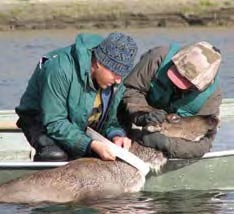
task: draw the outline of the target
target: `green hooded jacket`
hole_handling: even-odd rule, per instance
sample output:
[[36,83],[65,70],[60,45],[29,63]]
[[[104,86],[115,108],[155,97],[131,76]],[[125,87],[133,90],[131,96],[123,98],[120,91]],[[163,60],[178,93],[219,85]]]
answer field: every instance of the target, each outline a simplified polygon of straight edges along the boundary
[[[92,49],[101,43],[103,38],[98,35],[88,34],[81,34],[77,36],[75,43],[70,46],[50,52],[41,59],[36,68],[29,82],[26,90],[21,99],[20,104],[15,110],[20,116],[29,112],[34,112],[39,115],[48,135],[64,147],[72,151],[73,155],[82,156],[88,152],[91,138],[86,135],[85,131],[93,106],[97,91],[94,87],[91,77],[91,63]],[[125,134],[124,130],[120,127],[116,117],[117,108],[120,101],[125,90],[124,84],[120,84],[115,91],[115,94],[109,104],[108,114],[103,122],[99,131],[102,134],[110,138],[115,135],[124,136]]]

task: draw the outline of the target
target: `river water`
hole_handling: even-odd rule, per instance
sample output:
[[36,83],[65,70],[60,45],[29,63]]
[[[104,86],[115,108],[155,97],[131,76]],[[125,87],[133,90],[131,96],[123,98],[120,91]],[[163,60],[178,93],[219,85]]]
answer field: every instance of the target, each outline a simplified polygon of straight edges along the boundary
[[[234,213],[234,191],[176,191],[174,192],[143,192],[125,195],[112,199],[101,200],[86,204],[43,205],[39,206],[17,205],[0,204],[0,213],[8,214],[13,213],[30,213],[34,214],[43,213],[57,214],[61,213],[82,213],[86,214],[101,213],[182,213]],[[19,102],[20,97],[25,89],[28,80],[36,64],[41,56],[50,50],[72,44],[77,33],[82,33],[75,30],[45,30],[43,31],[26,31],[0,32],[0,98],[0,109],[13,109]],[[208,41],[219,48],[223,54],[223,58],[220,70],[220,80],[225,98],[229,98],[234,97],[234,73],[233,69],[234,49],[234,29],[220,28],[178,28],[166,29],[157,28],[153,29],[138,29],[120,30],[132,35],[136,40],[139,46],[138,60],[143,52],[154,46],[166,45],[172,42],[178,42],[182,44],[186,44],[203,40]],[[223,123],[215,141],[213,150],[234,148],[233,141],[232,120]],[[112,30],[100,30],[95,32],[103,35],[107,35]],[[95,31],[81,31],[94,33]]]

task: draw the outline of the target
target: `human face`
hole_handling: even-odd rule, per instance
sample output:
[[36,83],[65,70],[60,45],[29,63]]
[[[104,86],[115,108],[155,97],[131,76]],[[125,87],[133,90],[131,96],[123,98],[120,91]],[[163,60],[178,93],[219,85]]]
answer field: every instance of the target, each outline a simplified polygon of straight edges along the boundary
[[122,80],[122,76],[116,73],[115,73],[108,69],[98,62],[96,62],[95,68],[94,68],[92,73],[92,77],[97,83],[100,88],[104,89],[108,87],[113,85],[114,84],[120,84]]

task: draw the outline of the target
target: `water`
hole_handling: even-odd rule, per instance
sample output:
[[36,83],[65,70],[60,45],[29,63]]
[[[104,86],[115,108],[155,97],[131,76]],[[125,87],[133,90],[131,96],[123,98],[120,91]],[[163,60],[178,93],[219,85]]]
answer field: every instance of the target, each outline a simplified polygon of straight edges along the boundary
[[17,213],[18,214],[24,214],[28,213],[33,214],[63,214],[67,213],[72,214],[133,214],[139,214],[174,213],[182,213],[186,214],[191,213],[197,214],[198,213],[206,214],[211,213],[219,214],[224,213],[234,213],[234,200],[233,202],[234,194],[231,192],[223,193],[216,191],[211,192],[199,191],[179,191],[175,192],[158,193],[156,192],[150,193],[144,192],[118,197],[114,199],[105,199],[94,202],[90,202],[87,204],[80,205],[76,204],[39,205],[35,206],[23,205],[10,205],[4,204],[0,205],[0,213],[9,214]]
[[[44,31],[16,32],[0,32],[0,48],[1,52],[0,59],[0,98],[0,109],[12,109],[19,103],[19,99],[25,88],[28,80],[36,64],[41,56],[48,51],[56,48],[65,46],[73,43],[77,31],[71,30],[62,30],[58,31]],[[234,91],[234,74],[232,62],[234,54],[234,45],[233,41],[234,29],[216,28],[209,29],[203,28],[180,28],[178,29],[155,29],[133,30],[128,30],[127,33],[132,34],[139,44],[139,49],[138,58],[143,52],[152,47],[171,43],[172,42],[178,42],[185,44],[202,40],[206,40],[220,48],[223,54],[223,59],[220,71],[220,77],[223,87],[225,97],[233,97]],[[108,31],[99,31],[98,33],[105,35],[109,33]]]
[[[16,204],[12,205],[0,204],[0,213],[8,214],[13,213],[30,213],[34,214],[43,213],[57,214],[62,213],[83,213],[87,214],[100,213],[204,213],[234,213],[234,191],[176,191],[163,193],[155,192],[142,192],[134,194],[129,194],[113,199],[106,199],[78,204],[47,205],[33,206]],[[56,48],[65,46],[73,43],[75,36],[78,32],[74,30],[60,30],[52,31],[44,30],[46,31],[8,32],[0,32],[0,48],[1,52],[0,59],[0,109],[13,109],[19,102],[20,97],[25,89],[28,80],[36,64],[41,56],[48,51]],[[224,97],[234,97],[234,72],[233,68],[234,50],[234,29],[220,28],[187,28],[159,29],[128,30],[122,30],[134,36],[139,45],[138,59],[143,52],[154,46],[164,45],[173,42],[178,42],[185,44],[205,40],[210,42],[220,48],[223,54],[223,59],[220,70],[220,76],[221,84],[223,89]],[[234,148],[233,143],[232,121],[223,121],[215,142],[213,150],[221,150]],[[112,31],[108,30],[95,32],[105,35]]]

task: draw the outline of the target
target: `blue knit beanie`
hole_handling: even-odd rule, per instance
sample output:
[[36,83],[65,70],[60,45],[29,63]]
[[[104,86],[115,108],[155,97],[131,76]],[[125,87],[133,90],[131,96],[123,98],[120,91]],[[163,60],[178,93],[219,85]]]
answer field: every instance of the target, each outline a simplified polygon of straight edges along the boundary
[[114,72],[123,76],[127,75],[131,70],[133,68],[134,62],[135,57],[138,49],[135,41],[129,36],[122,34],[124,33],[114,32],[116,33],[112,33],[105,39],[94,49],[94,53],[97,60],[104,66],[108,69]]

